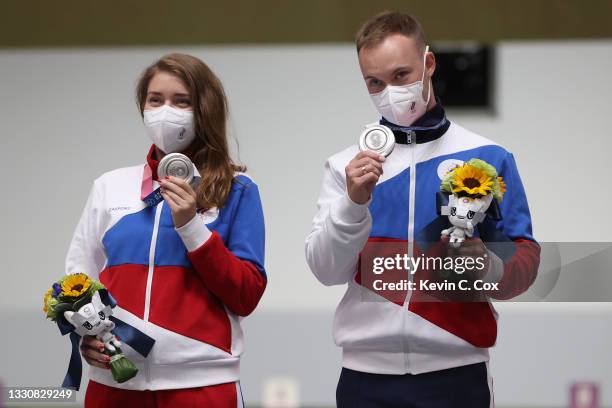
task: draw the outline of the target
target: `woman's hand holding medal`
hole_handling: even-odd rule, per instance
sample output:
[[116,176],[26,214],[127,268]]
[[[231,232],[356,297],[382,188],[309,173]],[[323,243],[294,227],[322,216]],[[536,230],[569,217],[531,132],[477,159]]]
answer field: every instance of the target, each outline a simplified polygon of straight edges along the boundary
[[197,195],[192,186],[192,183],[197,183],[200,178],[196,178],[197,170],[189,158],[181,153],[172,153],[164,156],[160,161],[158,167],[158,174],[160,181],[160,191],[163,198],[170,207],[175,227],[178,228],[182,227],[196,215]]
[[188,182],[182,179],[172,176],[168,176],[160,180],[161,189],[161,193],[165,201],[170,207],[174,223],[176,228],[180,228],[192,219],[196,213],[196,193]]

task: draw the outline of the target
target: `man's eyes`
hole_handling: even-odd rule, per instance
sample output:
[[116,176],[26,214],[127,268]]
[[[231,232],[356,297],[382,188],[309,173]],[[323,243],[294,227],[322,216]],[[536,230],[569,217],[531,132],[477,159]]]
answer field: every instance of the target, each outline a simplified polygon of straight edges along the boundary
[[384,82],[377,79],[370,79],[368,83],[368,87],[370,90],[370,92],[378,92],[383,90],[385,86]]

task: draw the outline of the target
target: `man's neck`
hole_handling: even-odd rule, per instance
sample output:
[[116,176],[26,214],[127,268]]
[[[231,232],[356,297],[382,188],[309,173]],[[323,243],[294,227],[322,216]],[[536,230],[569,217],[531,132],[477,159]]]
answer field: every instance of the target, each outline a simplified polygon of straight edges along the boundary
[[432,89],[432,91],[431,96],[426,108],[426,111],[429,111],[433,109],[437,104],[437,102],[434,94]]

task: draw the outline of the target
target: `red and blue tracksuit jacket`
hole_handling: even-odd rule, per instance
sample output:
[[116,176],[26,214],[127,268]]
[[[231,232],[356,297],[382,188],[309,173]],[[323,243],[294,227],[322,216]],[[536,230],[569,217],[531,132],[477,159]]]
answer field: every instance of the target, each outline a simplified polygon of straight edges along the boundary
[[157,162],[152,159],[153,145],[145,164],[109,171],[95,180],[72,240],[66,259],[66,273],[82,272],[103,282],[118,303],[113,313],[117,318],[138,329],[156,341],[146,359],[124,343],[124,352],[139,368],[138,376],[120,385],[114,381],[109,370],[90,367],[90,378],[102,384],[126,389],[151,390],[197,387],[239,381],[239,358],[244,348],[240,320],[254,310],[263,294],[267,280],[264,268],[264,219],[257,185],[245,174],[236,174],[228,199],[223,207],[199,211],[193,219],[178,229],[174,226],[169,206],[163,202],[147,207],[142,198],[160,185],[156,179]]
[[333,330],[336,343],[343,348],[343,367],[362,372],[385,374],[417,374],[488,361],[490,348],[495,344],[497,334],[496,313],[491,302],[421,302],[413,290],[401,292],[400,300],[364,289],[359,271],[360,255],[381,243],[404,246],[408,256],[419,257],[433,242],[439,242],[441,231],[450,226],[447,217],[440,215],[437,199],[442,178],[452,168],[472,158],[479,158],[493,165],[506,182],[507,190],[499,207],[500,220],[487,217],[477,228],[477,234],[487,245],[491,263],[484,281],[498,284],[499,288],[492,296],[499,298],[511,298],[525,291],[535,280],[539,263],[539,245],[534,241],[530,214],[524,190],[513,155],[497,143],[469,131],[447,119],[443,108],[439,103],[409,128],[399,127],[382,119],[380,123],[388,126],[395,132],[396,146],[383,164],[383,174],[379,179],[369,202],[363,205],[355,204],[346,193],[345,168],[360,150],[354,145],[330,157],[326,163],[322,188],[318,202],[318,210],[305,246],[307,262],[317,279],[325,285],[347,285],[347,290],[336,311]]

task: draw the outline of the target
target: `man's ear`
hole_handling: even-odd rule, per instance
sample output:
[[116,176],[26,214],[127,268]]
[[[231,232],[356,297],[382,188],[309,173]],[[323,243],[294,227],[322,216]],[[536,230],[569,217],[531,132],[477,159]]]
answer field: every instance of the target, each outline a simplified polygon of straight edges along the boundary
[[426,56],[425,59],[426,73],[429,77],[433,77],[436,67],[436,63],[435,54],[430,50]]

